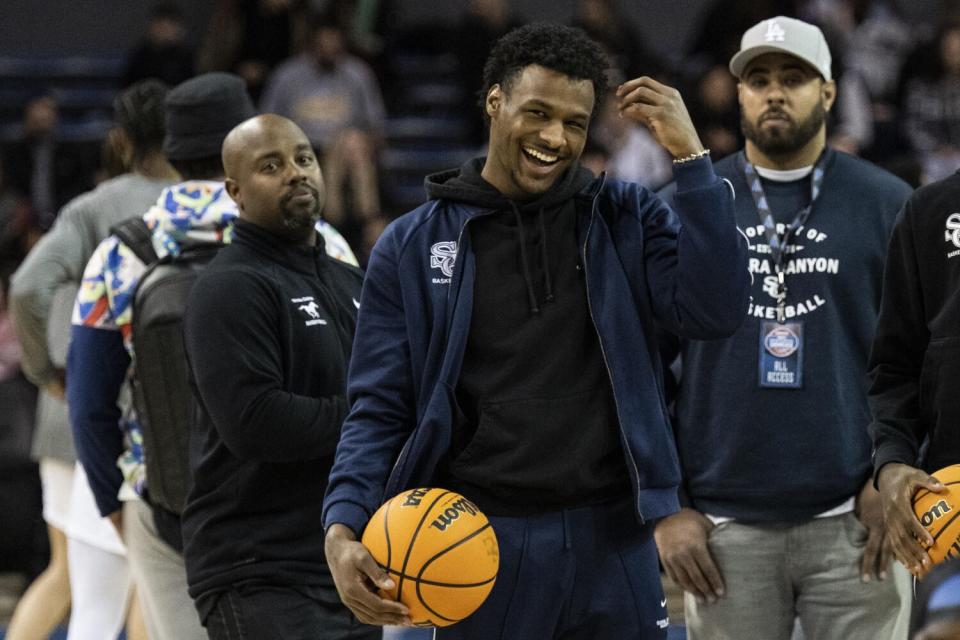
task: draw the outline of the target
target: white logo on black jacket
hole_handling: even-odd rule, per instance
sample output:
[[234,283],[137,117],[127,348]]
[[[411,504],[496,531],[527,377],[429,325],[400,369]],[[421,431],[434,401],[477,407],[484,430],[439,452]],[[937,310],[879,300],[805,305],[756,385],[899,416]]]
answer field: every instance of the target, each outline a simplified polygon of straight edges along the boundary
[[312,296],[303,296],[305,297],[292,298],[290,301],[297,305],[298,310],[306,315],[305,326],[326,325],[328,321],[321,319],[318,310],[318,305]]

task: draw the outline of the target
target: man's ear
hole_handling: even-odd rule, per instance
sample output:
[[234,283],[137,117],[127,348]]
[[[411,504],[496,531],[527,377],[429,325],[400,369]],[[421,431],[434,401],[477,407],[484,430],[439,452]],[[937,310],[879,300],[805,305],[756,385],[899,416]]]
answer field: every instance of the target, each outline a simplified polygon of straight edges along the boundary
[[500,84],[495,84],[490,89],[486,97],[485,108],[487,115],[492,118],[499,111],[502,106],[503,94]]
[[830,111],[835,101],[837,93],[836,84],[834,80],[830,80],[823,83],[821,90],[824,102],[825,109],[828,113]]
[[236,181],[231,178],[226,178],[225,185],[226,190],[231,199],[237,204],[238,208],[242,211],[243,207],[239,191],[240,191],[239,186]]

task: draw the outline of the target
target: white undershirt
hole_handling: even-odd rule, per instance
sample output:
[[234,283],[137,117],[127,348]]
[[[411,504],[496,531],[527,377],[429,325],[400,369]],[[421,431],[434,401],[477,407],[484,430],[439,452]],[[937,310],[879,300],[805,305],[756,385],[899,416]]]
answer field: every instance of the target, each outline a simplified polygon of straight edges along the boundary
[[[814,516],[814,518],[822,518],[838,516],[851,512],[855,509],[855,497],[851,497],[836,507],[835,507]],[[715,525],[735,520],[735,518],[719,516],[715,516],[710,514],[705,514],[708,519]]]
[[776,170],[755,166],[756,171],[761,177],[772,181],[781,182],[791,182],[799,180],[809,175],[813,169],[813,165],[809,165],[801,168],[789,170]]

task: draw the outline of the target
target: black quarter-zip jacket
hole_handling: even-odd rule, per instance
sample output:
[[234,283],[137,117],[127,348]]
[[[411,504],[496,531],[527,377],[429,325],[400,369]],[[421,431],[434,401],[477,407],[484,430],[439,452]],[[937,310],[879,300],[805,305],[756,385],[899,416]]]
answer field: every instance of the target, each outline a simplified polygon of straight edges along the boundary
[[920,467],[929,472],[960,463],[960,396],[957,392],[960,375],[960,216],[957,212],[960,199],[960,172],[945,179],[918,189],[900,212],[893,230],[885,267],[881,308],[870,360],[871,383],[869,397],[873,420],[870,429],[873,440],[875,475],[888,463],[895,462]]
[[316,247],[293,246],[259,226],[241,220],[237,222],[233,242],[221,250],[193,287],[184,321],[184,335],[193,389],[202,410],[191,438],[191,464],[196,479],[182,518],[185,558],[190,595],[196,598],[241,582],[302,586],[332,585],[324,557],[321,505],[346,409],[346,375],[355,327],[363,272],[327,256],[320,236]]

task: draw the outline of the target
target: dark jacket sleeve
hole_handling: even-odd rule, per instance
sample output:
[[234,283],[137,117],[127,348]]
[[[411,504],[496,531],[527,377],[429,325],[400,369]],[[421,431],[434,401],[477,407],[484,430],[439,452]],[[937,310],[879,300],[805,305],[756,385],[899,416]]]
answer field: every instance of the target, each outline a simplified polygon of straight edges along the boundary
[[750,275],[747,268],[747,242],[736,226],[732,186],[715,175],[709,157],[677,166],[675,170],[676,186],[673,209],[659,198],[651,197],[643,214],[644,244],[648,290],[658,322],[667,330],[683,338],[708,339],[727,337],[736,331],[745,318],[749,299]]
[[406,319],[399,274],[399,252],[394,235],[389,228],[374,248],[366,271],[351,362],[348,389],[351,411],[344,424],[324,503],[323,517],[324,529],[338,522],[349,527],[359,536],[369,518],[382,501],[385,484],[400,450],[414,428],[414,395]]
[[870,387],[868,397],[873,419],[869,430],[873,440],[875,477],[884,464],[895,462],[916,465],[920,446],[925,434],[920,418],[919,389],[921,370],[930,337],[926,324],[920,288],[916,248],[914,242],[911,217],[912,199],[905,206],[896,220],[889,246],[884,275],[880,313],[869,364]]
[[100,514],[106,516],[122,507],[117,495],[124,480],[116,462],[124,449],[123,435],[120,424],[121,414],[117,399],[125,378],[130,358],[123,344],[122,334],[116,330],[73,325],[68,355],[66,387],[69,412],[78,459],[84,468]]
[[345,396],[306,397],[283,390],[282,346],[280,330],[283,320],[279,311],[282,306],[266,280],[245,273],[217,272],[200,278],[192,290],[184,318],[184,340],[196,393],[228,449],[240,459],[274,462],[314,459],[332,454],[335,448],[340,425],[346,412]]

